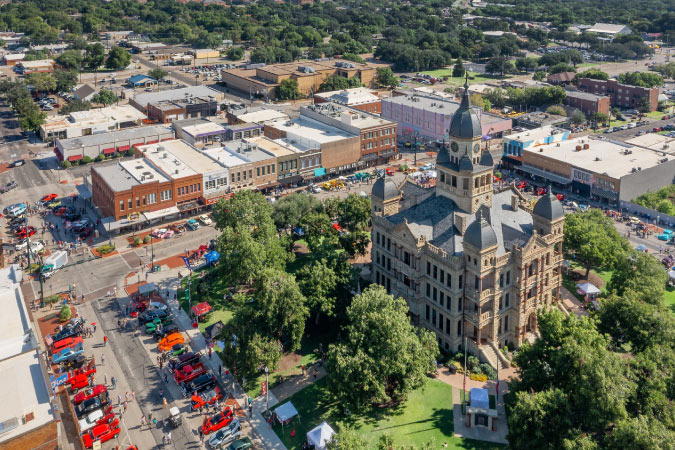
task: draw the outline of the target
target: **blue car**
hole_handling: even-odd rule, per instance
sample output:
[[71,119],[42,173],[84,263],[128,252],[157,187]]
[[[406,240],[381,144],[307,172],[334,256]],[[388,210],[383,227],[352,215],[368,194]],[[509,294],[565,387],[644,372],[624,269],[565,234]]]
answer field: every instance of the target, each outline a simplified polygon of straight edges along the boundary
[[60,352],[56,354],[52,357],[52,361],[54,364],[59,363],[66,362],[76,358],[84,352],[82,343],[81,343],[74,347],[65,349]]
[[185,225],[189,230],[194,231],[198,229],[200,227],[198,222],[194,219],[191,219],[187,221]]

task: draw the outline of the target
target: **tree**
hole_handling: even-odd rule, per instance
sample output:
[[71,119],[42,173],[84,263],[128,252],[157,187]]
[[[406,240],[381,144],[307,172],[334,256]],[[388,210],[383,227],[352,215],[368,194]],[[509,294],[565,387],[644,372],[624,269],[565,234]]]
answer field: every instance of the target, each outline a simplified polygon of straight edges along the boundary
[[577,73],[575,77],[576,79],[581,78],[587,78],[601,80],[609,80],[609,75],[605,72],[599,69],[590,69],[583,72]]
[[116,94],[113,92],[104,88],[102,88],[99,92],[92,97],[92,102],[105,105],[105,106],[110,105],[115,103],[119,100]]
[[51,73],[44,73],[34,72],[29,74],[26,78],[27,83],[33,85],[34,89],[39,92],[51,92],[56,90],[57,85],[56,80]]
[[92,106],[91,102],[87,101],[77,100],[72,100],[61,108],[60,113],[65,115],[74,112],[91,110]]
[[32,100],[28,99],[28,104],[24,107],[19,116],[19,126],[25,131],[30,131],[37,132],[46,119],[46,113],[40,110],[36,104]]
[[528,58],[517,58],[515,63],[516,67],[519,71],[523,71],[528,72],[531,70],[535,70],[538,66],[538,58],[532,58],[526,57]]
[[361,409],[373,404],[385,404],[402,401],[408,392],[419,387],[425,383],[427,374],[434,370],[434,361],[438,351],[438,347],[433,334],[427,330],[411,325],[407,316],[408,306],[402,298],[396,299],[389,295],[381,285],[371,285],[361,294],[354,297],[351,305],[347,310],[348,325],[344,329],[346,336],[344,340],[331,346],[328,353],[327,366],[330,381],[329,386],[335,397],[355,408]]
[[545,79],[547,75],[548,74],[544,71],[538,71],[533,74],[533,80],[537,81],[541,81]]
[[456,78],[463,77],[464,77],[466,71],[464,67],[463,62],[461,58],[457,58],[457,59],[453,67],[452,76]]
[[338,279],[333,269],[329,266],[325,260],[319,260],[303,267],[297,274],[299,287],[307,300],[307,306],[315,318],[315,324],[318,325],[321,314],[331,317],[334,315],[334,309],[336,300],[335,295]]
[[609,119],[609,115],[604,113],[597,112],[592,114],[591,115],[591,120],[593,120],[598,123],[607,123]]
[[565,217],[565,233],[564,246],[566,251],[572,253],[579,262],[584,265],[586,271],[584,277],[587,280],[591,267],[613,267],[616,262],[625,255],[622,239],[614,227],[611,220],[598,210],[591,210],[586,212],[570,214]]
[[60,322],[65,322],[71,319],[71,315],[72,313],[69,305],[63,305],[60,311],[59,318]]
[[105,59],[105,50],[104,46],[100,43],[96,43],[88,46],[85,53],[84,64],[88,69],[93,70],[97,70],[103,63]]
[[354,429],[347,427],[343,427],[331,437],[330,441],[326,443],[327,450],[361,450],[367,447],[367,443]]
[[365,197],[355,194],[350,194],[340,202],[338,214],[338,223],[344,228],[351,231],[363,230],[367,228],[372,214],[372,205],[369,197]]
[[80,50],[66,50],[55,58],[56,63],[57,63],[65,69],[79,69],[81,65],[83,60],[82,53]]
[[345,53],[342,55],[342,59],[355,62],[362,64],[365,64],[366,62],[363,58],[356,54],[352,53]]
[[586,118],[585,114],[578,110],[576,110],[571,114],[570,118],[570,122],[573,124],[582,124],[586,122]]
[[56,81],[56,90],[59,92],[68,92],[75,87],[77,83],[78,73],[74,70],[56,70],[52,73]]
[[566,116],[567,114],[565,110],[562,106],[558,105],[552,105],[546,109],[546,113],[553,114],[562,116]]
[[276,233],[272,219],[272,206],[261,193],[251,190],[242,190],[234,194],[230,199],[222,201],[217,204],[213,215],[215,220],[216,228],[222,230],[229,228],[233,229],[239,227],[253,231],[257,234],[264,234],[265,236]]
[[559,63],[554,65],[549,68],[549,74],[555,74],[565,72],[575,72],[575,68],[566,63]]
[[498,108],[501,108],[505,106],[509,100],[504,89],[498,88],[492,88],[485,90],[483,98],[491,102],[491,104]]
[[153,78],[159,81],[160,81],[168,76],[168,71],[158,67],[157,67],[148,71],[148,75]]
[[192,45],[196,48],[211,49],[216,49],[222,46],[222,36],[218,34],[209,32],[203,29],[192,41]]
[[638,112],[640,117],[644,116],[642,115],[648,114],[651,110],[651,105],[648,99],[644,97],[639,99],[636,110],[637,109]]
[[666,199],[661,199],[656,205],[656,210],[662,213],[669,215],[675,215],[675,206],[670,200]]
[[487,63],[485,67],[486,72],[492,74],[499,74],[501,78],[507,73],[512,73],[515,71],[515,67],[513,63],[509,61],[503,56],[493,56]]
[[233,61],[236,61],[241,60],[244,54],[244,51],[242,47],[233,47],[228,50],[227,54],[227,58]]
[[277,97],[281,100],[293,100],[301,98],[301,95],[298,89],[298,84],[297,80],[293,79],[286,79],[281,81],[280,85],[277,88]]
[[111,49],[105,62],[106,68],[116,70],[120,70],[130,65],[131,60],[131,56],[127,50],[120,46],[116,46]]
[[663,85],[663,78],[659,75],[654,73],[644,72],[628,72],[617,75],[617,80],[621,83],[630,85],[634,86],[645,87],[651,88],[656,87]]
[[607,286],[608,291],[613,293],[620,297],[631,291],[643,301],[655,305],[660,305],[663,301],[667,279],[667,273],[663,270],[660,262],[651,255],[630,249],[623,257],[618,258],[614,263],[612,277]]
[[394,74],[390,67],[378,67],[376,71],[375,81],[378,86],[383,87],[387,87],[392,89],[398,86],[399,80]]
[[273,211],[272,216],[277,227],[281,229],[293,229],[299,225],[303,216],[312,211],[318,211],[321,206],[320,201],[314,196],[307,193],[294,193],[277,200],[273,205]]
[[341,90],[358,87],[361,87],[362,85],[358,77],[345,77],[338,75],[332,75],[325,79],[323,83],[320,86],[318,92],[323,92]]

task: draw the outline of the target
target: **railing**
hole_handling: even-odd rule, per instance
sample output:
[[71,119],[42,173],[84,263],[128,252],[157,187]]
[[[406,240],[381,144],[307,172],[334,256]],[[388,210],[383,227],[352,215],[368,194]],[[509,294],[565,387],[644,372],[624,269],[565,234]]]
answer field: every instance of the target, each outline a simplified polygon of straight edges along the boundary
[[480,317],[479,323],[479,327],[481,327],[491,322],[494,317],[494,315],[493,311],[488,311],[481,314]]

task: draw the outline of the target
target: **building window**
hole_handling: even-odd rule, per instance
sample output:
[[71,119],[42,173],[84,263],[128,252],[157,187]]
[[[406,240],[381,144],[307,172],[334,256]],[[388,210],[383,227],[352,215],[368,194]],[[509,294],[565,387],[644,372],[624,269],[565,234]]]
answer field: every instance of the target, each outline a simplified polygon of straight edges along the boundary
[[437,320],[437,314],[436,310],[432,308],[432,319],[431,321],[434,326],[436,326]]
[[156,193],[152,193],[147,195],[147,200],[148,204],[153,204],[157,202],[157,195]]
[[510,285],[510,271],[507,271],[506,274],[506,286]]
[[133,201],[130,197],[130,199],[128,199],[128,209],[132,209],[133,207]]
[[469,179],[467,178],[463,178],[463,188],[464,190],[468,190],[469,188]]
[[171,190],[165,190],[160,193],[160,200],[163,201],[171,200],[172,196]]
[[446,284],[448,288],[452,288],[452,283],[451,281],[452,277],[450,273],[447,274]]
[[461,336],[462,332],[462,322],[460,319],[457,323],[457,336]]
[[424,305],[426,306],[425,311],[426,312],[425,316],[427,321],[429,321],[430,317],[430,306],[428,305]]
[[436,302],[438,301],[437,296],[438,292],[436,287],[433,287],[432,296],[433,301]]
[[463,299],[460,298],[458,301],[458,312],[461,312],[462,310]]
[[439,302],[442,307],[444,306],[445,302],[445,295],[443,291],[440,291],[439,294]]
[[453,175],[451,178],[451,183],[452,187],[457,187],[457,180],[456,176]]
[[145,205],[146,205],[146,196],[142,196],[142,204]]
[[445,281],[445,272],[442,268],[440,271],[440,282],[442,285]]
[[429,283],[426,283],[426,294],[427,298],[430,298],[431,296],[431,287]]
[[429,262],[427,262],[426,271],[427,275],[430,276],[431,274],[431,263]]
[[120,211],[124,211],[125,207],[124,209],[124,200],[121,200],[120,203]]
[[500,274],[499,279],[499,287],[503,287],[504,285],[503,283],[504,279],[504,275],[502,274]]
[[508,331],[508,316],[505,316],[504,319],[504,330],[505,332]]
[[505,298],[505,307],[507,307],[508,309],[509,305],[510,297],[509,293],[506,293]]
[[458,280],[458,288],[462,288],[463,286],[463,276],[461,275],[459,275]]
[[436,279],[437,279],[438,269],[436,265],[434,265],[433,268],[433,278]]

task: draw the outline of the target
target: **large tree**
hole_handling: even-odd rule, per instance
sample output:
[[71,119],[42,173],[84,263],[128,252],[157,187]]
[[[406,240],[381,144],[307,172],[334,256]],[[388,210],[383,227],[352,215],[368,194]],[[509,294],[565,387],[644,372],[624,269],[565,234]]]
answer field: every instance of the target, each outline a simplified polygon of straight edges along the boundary
[[372,205],[369,197],[365,197],[357,194],[352,194],[340,201],[337,219],[340,225],[350,231],[357,231],[366,229],[368,227],[371,217]]
[[66,69],[78,70],[82,64],[83,60],[82,52],[79,50],[66,50],[60,55],[55,58],[55,61],[61,66]]
[[105,62],[106,68],[114,70],[120,70],[129,66],[131,60],[131,56],[127,50],[122,47],[116,46],[111,49]]
[[387,87],[392,89],[398,86],[399,80],[394,74],[390,67],[381,67],[376,69],[376,73],[375,80],[376,84],[381,87]]
[[625,257],[625,243],[614,227],[611,220],[603,214],[601,210],[593,209],[583,213],[568,214],[565,219],[565,233],[564,246],[566,251],[573,254],[574,258],[584,265],[586,272],[584,276],[587,280],[591,268],[613,267],[619,259]]
[[165,70],[159,67],[157,67],[148,71],[148,75],[153,78],[159,81],[167,77],[169,73]]
[[51,73],[43,73],[35,72],[29,74],[26,78],[27,83],[33,85],[34,89],[39,92],[51,92],[56,90],[57,84],[56,80]]
[[348,325],[344,329],[345,338],[329,348],[327,363],[330,390],[340,401],[359,409],[368,407],[373,404],[389,404],[402,401],[408,392],[421,386],[426,381],[426,377],[434,368],[434,362],[438,349],[434,335],[428,330],[411,325],[407,315],[409,310],[405,300],[388,295],[384,288],[378,285],[371,285],[360,295],[354,297],[351,305],[347,310]]
[[319,88],[319,92],[323,92],[341,90],[359,87],[363,86],[362,85],[359,78],[355,76],[353,77],[345,77],[338,75],[332,75],[324,80],[321,84]]
[[315,324],[319,325],[319,320],[322,314],[330,317],[334,315],[338,278],[334,271],[325,260],[319,260],[308,264],[298,271],[297,275],[300,288],[307,300],[307,305],[311,312],[315,318]]
[[74,70],[56,70],[52,73],[56,81],[56,90],[59,92],[68,92],[75,87],[77,83],[78,73]]
[[105,47],[100,43],[94,43],[96,44],[89,45],[86,50],[84,60],[84,64],[88,69],[93,70],[97,70],[103,63],[105,59]]
[[293,100],[301,98],[301,95],[298,89],[298,84],[297,80],[293,79],[286,79],[281,81],[281,82],[277,88],[277,97],[281,100]]
[[117,95],[113,92],[109,90],[103,88],[92,97],[92,102],[100,104],[107,106],[115,103],[119,101]]
[[619,296],[623,296],[629,291],[634,292],[641,300],[654,305],[662,305],[665,292],[665,287],[667,280],[667,274],[663,269],[661,263],[651,255],[646,253],[636,251],[631,249],[627,251],[623,257],[617,258],[614,264],[614,268],[611,279],[607,286],[608,290]]
[[293,193],[293,194],[283,197],[275,202],[273,206],[273,218],[277,227],[284,229],[294,229],[299,223],[304,215],[312,211],[318,211],[321,205],[320,201],[314,196],[307,193]]

